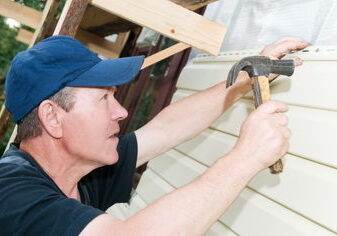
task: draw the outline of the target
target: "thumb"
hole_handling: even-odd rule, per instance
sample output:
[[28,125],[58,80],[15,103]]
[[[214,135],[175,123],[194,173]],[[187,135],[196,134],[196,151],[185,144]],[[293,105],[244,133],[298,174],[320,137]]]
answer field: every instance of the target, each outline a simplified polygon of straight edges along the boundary
[[294,65],[297,66],[299,66],[303,64],[303,62],[301,58],[297,56],[285,56],[287,57],[283,57],[282,60],[292,60],[294,61]]
[[257,111],[262,112],[267,114],[271,114],[275,113],[284,112],[288,111],[288,107],[285,103],[277,101],[270,101],[268,102],[267,102],[258,107]]

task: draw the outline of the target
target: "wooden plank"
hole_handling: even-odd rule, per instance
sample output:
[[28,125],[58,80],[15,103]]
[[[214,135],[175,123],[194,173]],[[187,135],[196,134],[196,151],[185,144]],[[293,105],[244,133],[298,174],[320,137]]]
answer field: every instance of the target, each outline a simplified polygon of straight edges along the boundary
[[41,13],[38,11],[32,8],[22,5],[19,3],[9,0],[0,0],[0,15],[5,16],[3,17],[11,18],[19,22],[32,28],[37,28],[39,25],[41,18]]
[[20,28],[16,37],[17,42],[18,41],[26,44],[29,45],[32,40],[34,33],[31,32],[22,28]]
[[81,21],[85,11],[90,1],[91,0],[67,0],[65,5],[63,9],[59,20],[53,35],[66,35],[74,37],[76,34],[77,29]]
[[178,43],[174,45],[161,51],[146,58],[145,59],[141,69],[143,69],[156,63],[175,54],[184,50],[190,47],[189,45],[182,43]]
[[5,109],[5,105],[3,104],[1,108],[0,117],[0,140],[3,140],[4,137],[8,128],[9,128],[10,124],[11,117],[9,112]]
[[93,51],[107,58],[118,58],[121,51],[122,46],[118,48],[115,44],[109,41],[83,30],[79,29],[76,35],[76,38]]
[[[94,35],[88,32],[82,30],[78,30],[76,37],[81,42],[94,52],[107,58],[115,58],[119,57],[119,55],[121,48],[117,48],[114,43]],[[20,29],[18,35],[16,39],[21,42],[28,44],[32,41],[33,33],[29,31],[22,29]]]
[[[102,37],[116,33],[129,31],[136,28],[138,26],[131,22],[124,19],[111,14],[103,10],[93,6],[89,6],[86,11],[84,15],[83,20],[81,23],[81,28],[89,31]],[[190,10],[195,10],[215,1],[215,0],[173,0],[171,1],[186,8]]]
[[218,0],[170,0],[173,2],[181,6],[190,10],[196,10],[209,4]]
[[33,37],[29,45],[29,47],[31,47],[38,42],[51,35],[47,35],[50,33],[51,34],[52,33],[54,29],[52,29],[53,25],[55,21],[55,16],[57,9],[58,8],[60,4],[60,0],[48,0],[44,8],[40,22],[39,26],[38,27],[34,33]]
[[[137,24],[149,28],[175,40],[179,41],[215,55],[219,52],[226,29],[226,28],[182,7],[175,4],[167,0],[145,0],[141,1],[133,0],[115,0],[112,2],[108,0],[94,0],[90,3],[95,6],[105,10],[113,14],[117,15]],[[137,10],[130,12],[130,9],[137,9]]]

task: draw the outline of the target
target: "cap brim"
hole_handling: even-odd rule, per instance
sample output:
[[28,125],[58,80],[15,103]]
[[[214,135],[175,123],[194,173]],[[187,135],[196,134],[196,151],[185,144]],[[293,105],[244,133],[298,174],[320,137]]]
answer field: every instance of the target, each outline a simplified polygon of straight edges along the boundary
[[129,82],[134,79],[140,70],[144,60],[144,56],[137,56],[133,57],[129,57],[103,60],[82,74],[72,81],[68,82],[65,86],[82,87],[103,87],[116,86],[124,84]]

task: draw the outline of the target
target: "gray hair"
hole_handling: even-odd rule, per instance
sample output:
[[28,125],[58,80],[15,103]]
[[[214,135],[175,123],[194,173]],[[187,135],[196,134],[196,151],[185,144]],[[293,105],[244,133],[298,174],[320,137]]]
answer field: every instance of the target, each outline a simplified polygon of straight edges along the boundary
[[[18,124],[18,128],[16,140],[18,142],[20,142],[27,139],[36,137],[41,135],[42,133],[42,128],[41,123],[38,116],[38,110],[39,106],[37,106],[21,120]],[[71,87],[65,87],[50,97],[48,99],[54,102],[67,112],[69,112],[73,107],[75,103],[73,88]]]

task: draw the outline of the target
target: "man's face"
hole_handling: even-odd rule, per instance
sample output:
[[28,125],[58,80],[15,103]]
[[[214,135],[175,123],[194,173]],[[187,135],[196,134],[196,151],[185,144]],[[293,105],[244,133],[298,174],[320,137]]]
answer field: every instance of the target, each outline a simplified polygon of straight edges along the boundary
[[64,113],[64,122],[62,123],[63,129],[63,143],[66,150],[73,158],[78,158],[80,161],[90,165],[94,165],[101,166],[115,163],[118,159],[117,146],[119,139],[115,136],[119,131],[119,126],[118,122],[126,118],[128,113],[117,101],[114,97],[116,89],[115,87],[107,88],[93,88],[81,87],[79,88],[74,88],[75,103],[72,109],[68,112]]

